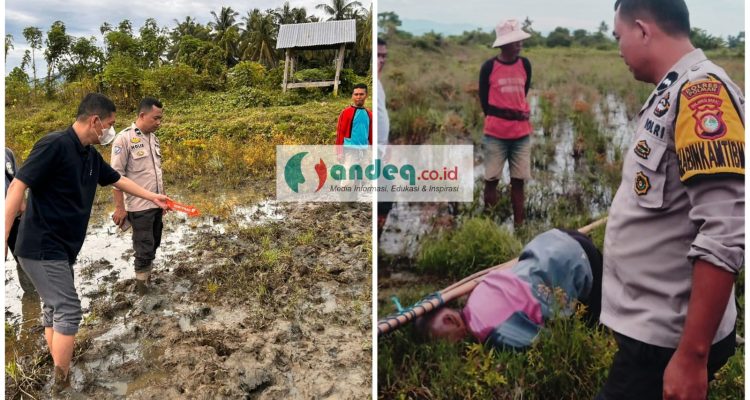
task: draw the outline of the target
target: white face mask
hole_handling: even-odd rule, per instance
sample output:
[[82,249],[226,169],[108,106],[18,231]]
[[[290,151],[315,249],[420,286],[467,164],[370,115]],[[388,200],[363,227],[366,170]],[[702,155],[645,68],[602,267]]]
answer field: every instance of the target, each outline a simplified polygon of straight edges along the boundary
[[115,129],[111,126],[110,128],[106,129],[102,129],[102,136],[100,139],[100,144],[105,146],[110,144],[114,139],[116,135],[116,133]]
[[105,146],[110,144],[114,139],[116,135],[116,132],[113,126],[108,127],[110,128],[104,129],[104,127],[101,131],[102,135],[99,139],[101,145]]

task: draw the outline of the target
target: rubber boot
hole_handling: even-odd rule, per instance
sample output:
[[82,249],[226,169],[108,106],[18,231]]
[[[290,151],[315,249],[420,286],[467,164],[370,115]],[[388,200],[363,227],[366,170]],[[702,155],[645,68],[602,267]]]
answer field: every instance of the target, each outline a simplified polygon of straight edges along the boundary
[[493,181],[485,181],[484,196],[485,208],[489,209],[494,208],[497,204],[499,200],[499,195],[497,191],[497,187],[499,182],[497,179]]
[[138,294],[142,296],[148,294],[149,290],[148,284],[150,276],[150,272],[136,272],[136,285],[135,289]]

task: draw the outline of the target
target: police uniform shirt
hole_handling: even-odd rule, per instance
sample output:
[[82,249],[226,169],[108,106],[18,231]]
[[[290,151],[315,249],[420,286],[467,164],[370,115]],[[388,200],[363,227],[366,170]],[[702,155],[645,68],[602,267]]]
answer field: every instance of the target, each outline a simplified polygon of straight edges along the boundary
[[[120,174],[127,177],[145,189],[155,193],[165,194],[162,176],[160,144],[156,135],[141,132],[134,123],[130,127],[120,132],[113,142],[111,157],[112,167]],[[125,194],[125,207],[127,211],[134,212],[158,208],[160,207],[148,200]]]
[[11,182],[15,178],[16,164],[15,157],[13,153],[10,149],[6,147],[5,150],[5,195],[7,195],[8,188]]
[[[719,67],[707,60],[702,51],[697,48],[683,57],[662,80],[640,112],[634,143],[626,150],[621,183],[611,207],[605,237],[603,291],[601,322],[623,335],[657,346],[676,348],[682,335],[690,294],[694,259],[701,259],[730,272],[739,273],[744,257],[744,100],[740,90]],[[736,315],[735,299],[731,295],[713,343],[722,339],[733,331]]]
[[92,145],[83,146],[71,126],[66,131],[50,133],[36,143],[24,165],[17,171],[16,178],[29,186],[30,190],[26,210],[22,216],[15,251],[16,256],[36,260],[67,260],[70,264],[74,263],[83,243],[96,191],[96,185],[106,186],[115,183],[120,179],[120,175],[107,164]]

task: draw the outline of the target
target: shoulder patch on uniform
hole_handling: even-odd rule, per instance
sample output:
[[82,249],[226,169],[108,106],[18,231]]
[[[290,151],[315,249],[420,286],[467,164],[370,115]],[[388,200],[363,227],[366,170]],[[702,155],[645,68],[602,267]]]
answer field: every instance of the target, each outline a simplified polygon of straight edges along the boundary
[[637,172],[635,179],[634,189],[637,195],[641,196],[646,195],[651,187],[650,181],[648,177],[641,171]]
[[661,93],[668,88],[676,81],[678,77],[678,73],[674,71],[670,71],[660,83],[657,87],[657,92]]
[[687,84],[685,88],[681,90],[684,97],[685,96],[687,100],[691,100],[694,98],[703,94],[710,94],[718,96],[720,93],[722,86],[720,82],[711,80],[712,79],[706,79]]
[[695,176],[730,173],[744,175],[744,124],[733,104],[730,93],[719,80],[710,77],[685,84],[680,92],[679,107],[675,121],[675,146],[679,163],[680,180],[684,182]]
[[119,155],[121,153],[122,149],[120,146],[114,146],[113,148],[113,152],[115,155]]
[[657,105],[654,110],[654,115],[657,117],[662,117],[668,112],[671,105],[669,100],[670,98],[670,94],[668,91],[665,96],[661,98],[657,104]]

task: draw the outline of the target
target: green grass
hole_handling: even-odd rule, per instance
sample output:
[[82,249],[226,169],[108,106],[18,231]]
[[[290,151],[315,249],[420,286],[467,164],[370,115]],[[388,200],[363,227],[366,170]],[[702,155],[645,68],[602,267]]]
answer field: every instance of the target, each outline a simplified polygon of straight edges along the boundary
[[[381,257],[380,267],[395,272],[405,269],[428,273],[414,282],[392,284],[385,278],[379,289],[379,313],[381,317],[394,311],[388,297],[394,293],[407,306],[476,270],[511,259],[516,254],[504,254],[496,260],[488,258],[554,227],[578,228],[604,216],[620,183],[623,141],[608,112],[616,106],[632,121],[654,86],[635,81],[615,50],[528,48],[521,53],[532,62],[533,76],[530,97],[537,99],[532,123],[536,129],[532,137],[532,180],[526,186],[526,223],[510,235],[495,235],[510,223],[509,186],[500,184],[500,204],[490,211],[482,206],[482,187],[475,187],[474,202],[461,204],[455,228],[425,237],[417,260],[393,260]],[[578,318],[553,320],[531,350],[524,353],[493,351],[472,343],[424,343],[410,325],[379,339],[378,369],[379,397],[386,399],[486,399],[573,399],[592,398],[606,377],[616,345],[609,332],[588,327]],[[480,45],[460,45],[450,39],[434,40],[389,37],[389,59],[381,79],[386,90],[391,121],[391,139],[397,143],[474,143],[478,152],[484,122],[478,98],[478,76],[481,63],[495,55],[497,51]],[[711,385],[710,399],[740,399],[744,391],[744,353],[740,347]],[[708,52],[708,57],[725,69],[738,85],[744,86],[744,59],[725,52]],[[744,337],[744,273],[738,279],[736,293],[740,306],[737,333]],[[593,242],[602,250],[605,226],[592,231]],[[567,169],[557,163],[559,158],[568,163]],[[424,65],[439,66],[425,69]]]
[[492,220],[485,218],[471,218],[464,222],[460,228],[454,231],[444,232],[424,238],[417,260],[417,271],[427,273],[455,278],[459,278],[500,263],[516,257],[520,252],[522,245],[512,234],[505,229],[498,227]]
[[[187,98],[163,99],[165,114],[163,125],[158,132],[163,156],[164,177],[168,185],[178,183],[197,191],[205,191],[274,177],[275,165],[275,146],[298,144],[334,144],[337,119],[341,110],[351,103],[349,97],[344,95],[337,98],[315,92],[303,93],[292,91],[284,94],[277,90],[242,88],[219,92],[198,92]],[[6,107],[6,145],[12,149],[21,163],[27,157],[34,143],[49,132],[65,129],[73,122],[77,103],[56,99],[49,100],[39,96],[22,107],[18,105]],[[118,110],[116,127],[118,131],[130,125],[136,117],[132,110]],[[110,147],[98,147],[106,161],[110,159]],[[366,105],[371,108],[371,98]]]

